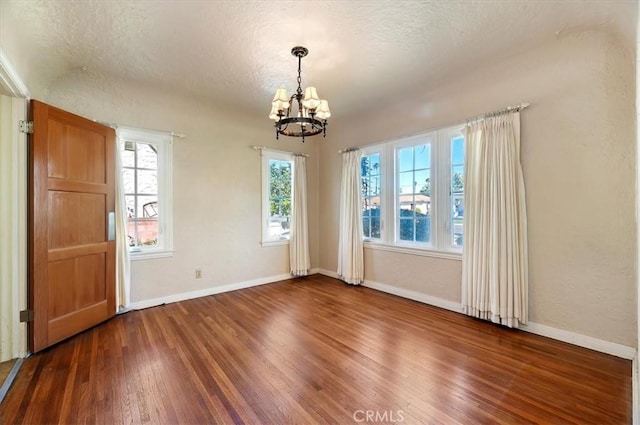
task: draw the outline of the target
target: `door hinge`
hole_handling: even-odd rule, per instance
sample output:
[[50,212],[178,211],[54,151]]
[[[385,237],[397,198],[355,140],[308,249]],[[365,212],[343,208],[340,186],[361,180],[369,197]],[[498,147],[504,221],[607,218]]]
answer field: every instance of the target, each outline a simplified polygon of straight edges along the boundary
[[28,310],[23,310],[19,312],[19,316],[20,322],[32,322],[34,319],[33,310],[26,309]]
[[19,131],[26,134],[32,134],[34,131],[34,125],[33,121],[28,121],[20,120],[19,123]]

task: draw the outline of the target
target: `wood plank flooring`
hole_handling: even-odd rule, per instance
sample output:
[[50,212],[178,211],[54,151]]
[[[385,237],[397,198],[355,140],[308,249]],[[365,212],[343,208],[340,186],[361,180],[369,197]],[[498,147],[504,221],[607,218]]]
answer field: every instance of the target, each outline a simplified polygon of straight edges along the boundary
[[12,359],[14,360],[11,360],[0,363],[0,386],[2,385],[5,380],[9,375],[17,359]]
[[157,424],[330,424],[378,423],[429,424],[483,423],[519,424],[536,423],[622,424],[631,422],[631,362],[519,331],[515,331],[366,288],[349,286],[328,277],[316,275],[124,314],[26,360],[0,409],[0,423]]

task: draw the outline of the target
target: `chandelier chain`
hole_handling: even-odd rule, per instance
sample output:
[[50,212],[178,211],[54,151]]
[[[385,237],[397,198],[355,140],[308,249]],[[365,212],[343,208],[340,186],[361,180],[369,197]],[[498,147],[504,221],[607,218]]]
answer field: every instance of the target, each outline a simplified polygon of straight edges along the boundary
[[298,56],[298,74],[297,81],[298,85],[297,92],[298,94],[302,94],[301,83],[301,56]]

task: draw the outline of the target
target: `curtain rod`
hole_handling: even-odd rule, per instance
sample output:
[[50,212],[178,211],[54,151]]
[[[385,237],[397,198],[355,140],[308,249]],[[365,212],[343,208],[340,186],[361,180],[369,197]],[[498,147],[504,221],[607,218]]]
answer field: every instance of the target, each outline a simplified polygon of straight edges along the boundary
[[308,158],[311,156],[305,153],[293,152],[284,151],[270,148],[263,146],[251,146],[252,149],[257,151],[261,151],[265,150],[278,153],[287,154],[295,156],[302,156]]
[[[530,106],[530,103],[524,102],[514,106],[510,106],[487,113],[471,118],[465,119],[465,124],[475,121],[478,121],[490,117],[495,116],[514,111],[518,112]],[[408,138],[428,133],[435,130],[427,130],[395,138],[385,141],[380,141],[360,146],[361,147],[352,147],[339,150],[338,154],[361,149],[370,146],[374,146],[382,144],[392,140],[396,140]],[[448,128],[456,125],[456,123],[442,126],[438,128]]]
[[[136,128],[134,128],[139,130],[152,132],[159,133],[168,134],[173,138],[183,139],[187,136],[185,134],[181,133],[170,132],[154,130]],[[98,120],[94,119],[93,121],[99,124],[101,124],[114,129],[118,129],[120,126],[117,124]],[[130,128],[135,129],[132,127],[127,127]]]
[[524,102],[514,106],[509,106],[487,113],[482,114],[475,117],[465,119],[467,124],[474,121],[480,121],[492,117],[501,115],[512,112],[518,112],[530,106],[530,103]]

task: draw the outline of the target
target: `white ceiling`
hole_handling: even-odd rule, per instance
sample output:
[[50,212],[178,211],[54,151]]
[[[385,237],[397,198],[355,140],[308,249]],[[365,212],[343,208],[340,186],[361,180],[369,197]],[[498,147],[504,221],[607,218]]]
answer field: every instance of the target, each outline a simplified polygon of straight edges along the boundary
[[610,32],[634,48],[637,2],[603,1],[301,1],[62,1],[42,0],[16,1],[0,0],[0,48],[36,96],[66,74],[83,69],[89,73],[161,86],[266,116],[274,90],[282,85],[291,92],[295,87],[297,63],[290,51],[294,45],[304,45],[311,51],[302,63],[302,84],[317,86],[320,96],[329,99],[333,113],[343,115],[369,108],[377,102],[392,102],[394,97],[428,89],[480,66],[502,60],[519,52],[550,41],[564,33],[593,30]]

